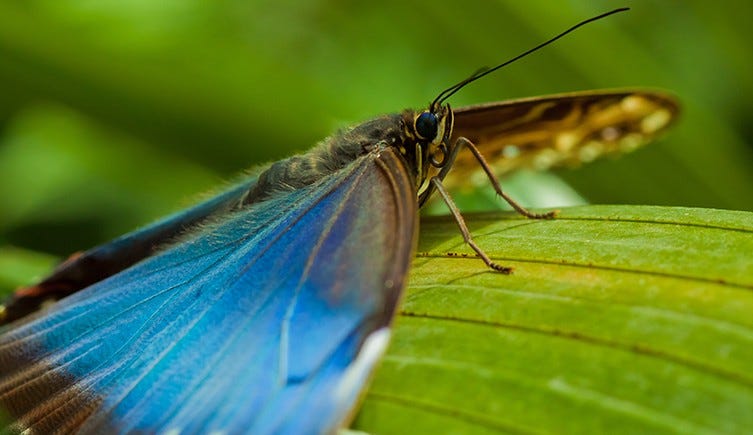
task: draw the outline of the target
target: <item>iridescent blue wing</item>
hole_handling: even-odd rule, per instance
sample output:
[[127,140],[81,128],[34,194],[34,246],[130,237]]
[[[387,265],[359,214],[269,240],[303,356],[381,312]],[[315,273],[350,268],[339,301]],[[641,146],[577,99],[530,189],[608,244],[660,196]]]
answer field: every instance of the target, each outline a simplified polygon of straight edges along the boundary
[[54,430],[79,430],[85,433],[145,431],[256,433],[318,433],[333,429],[348,416],[381,348],[409,267],[417,225],[417,208],[414,182],[402,159],[389,148],[360,157],[345,168],[309,186],[228,213],[153,257],[64,299],[44,315],[13,328],[0,337],[0,402],[17,421],[13,429],[45,433]]
[[216,213],[223,213],[239,205],[244,195],[256,182],[256,176],[251,176],[224,192],[189,209],[174,214],[141,229],[124,235],[108,243],[74,255],[56,268],[54,272],[36,285],[18,290],[3,304],[0,325],[20,318],[38,310],[43,303],[60,299],[115,274],[152,255],[160,248],[185,232],[190,230]]

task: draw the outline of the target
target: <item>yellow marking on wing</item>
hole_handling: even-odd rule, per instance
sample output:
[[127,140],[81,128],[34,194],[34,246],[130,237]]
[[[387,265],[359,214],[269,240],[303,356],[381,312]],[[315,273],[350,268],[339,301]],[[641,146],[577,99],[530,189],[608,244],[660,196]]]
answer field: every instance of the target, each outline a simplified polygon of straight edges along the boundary
[[[533,98],[465,107],[456,110],[454,138],[462,136],[474,142],[497,174],[502,175],[523,168],[541,170],[590,162],[605,155],[617,155],[633,151],[653,140],[671,125],[679,110],[673,97],[654,91],[593,91]],[[469,152],[460,152],[446,180],[447,187],[470,185],[476,180],[475,174],[481,170]]]

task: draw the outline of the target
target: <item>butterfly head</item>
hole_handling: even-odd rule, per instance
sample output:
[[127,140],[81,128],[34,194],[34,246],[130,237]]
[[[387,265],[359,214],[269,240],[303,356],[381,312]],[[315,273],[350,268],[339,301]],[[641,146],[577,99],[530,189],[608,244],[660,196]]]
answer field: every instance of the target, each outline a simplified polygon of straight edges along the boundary
[[426,179],[430,165],[440,169],[447,163],[453,124],[453,113],[449,105],[438,105],[432,104],[427,110],[421,111],[406,110],[403,115],[403,130],[405,153],[416,169],[419,186]]

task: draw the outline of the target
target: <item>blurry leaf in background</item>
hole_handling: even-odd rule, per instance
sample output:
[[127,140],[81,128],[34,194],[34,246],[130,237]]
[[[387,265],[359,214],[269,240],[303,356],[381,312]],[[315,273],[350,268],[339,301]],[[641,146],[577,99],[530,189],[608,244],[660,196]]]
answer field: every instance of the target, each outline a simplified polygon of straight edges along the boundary
[[221,180],[202,167],[139,142],[102,129],[76,113],[59,106],[37,105],[20,112],[7,126],[0,147],[0,226],[5,242],[64,255],[89,247],[109,237],[154,219],[184,202],[187,197]]

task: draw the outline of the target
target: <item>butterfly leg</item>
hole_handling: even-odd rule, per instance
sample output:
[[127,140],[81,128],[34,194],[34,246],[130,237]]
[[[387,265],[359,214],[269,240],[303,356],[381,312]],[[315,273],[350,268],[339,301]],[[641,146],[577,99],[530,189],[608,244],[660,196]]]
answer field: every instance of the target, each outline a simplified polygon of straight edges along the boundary
[[475,243],[467,226],[457,206],[443,185],[438,175],[431,178],[430,183],[438,192],[448,207],[458,226],[465,242],[474,250],[487,266],[497,271],[507,274],[512,273],[512,268],[500,265],[492,261],[486,253]]
[[464,146],[470,150],[473,154],[486,174],[490,182],[498,195],[502,197],[518,213],[528,218],[535,219],[550,219],[556,217],[557,211],[552,211],[545,213],[534,213],[528,210],[517,202],[503,191],[499,181],[488,164],[483,156],[475,145],[471,141],[464,137],[459,137],[456,142],[454,148],[458,149]]

